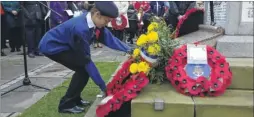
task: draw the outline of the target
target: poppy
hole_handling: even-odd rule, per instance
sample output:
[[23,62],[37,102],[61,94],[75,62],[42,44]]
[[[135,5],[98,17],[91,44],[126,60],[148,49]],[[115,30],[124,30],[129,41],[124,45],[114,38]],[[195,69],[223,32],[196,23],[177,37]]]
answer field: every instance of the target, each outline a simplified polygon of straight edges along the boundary
[[210,83],[211,90],[210,88],[211,91],[216,91],[225,90],[225,86],[223,86],[223,83],[219,80],[212,80]]
[[127,99],[130,99],[126,101],[128,101],[136,97],[137,95],[138,94],[134,91],[130,89],[124,91],[124,97],[125,95]]
[[189,82],[187,85],[187,88],[190,95],[195,96],[201,92],[201,88],[195,85],[197,84],[193,82]]
[[209,84],[207,79],[205,77],[201,76],[202,77],[198,77],[196,81],[196,83],[200,85],[201,91],[202,92],[208,91],[210,86],[210,84]]

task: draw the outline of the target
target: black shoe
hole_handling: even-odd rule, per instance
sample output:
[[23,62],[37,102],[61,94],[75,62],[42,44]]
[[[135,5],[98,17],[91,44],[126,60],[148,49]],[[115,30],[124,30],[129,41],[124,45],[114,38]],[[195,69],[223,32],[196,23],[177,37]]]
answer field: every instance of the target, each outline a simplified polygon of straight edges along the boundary
[[29,52],[28,57],[33,58],[35,58],[35,55],[33,53],[30,53]]
[[90,104],[90,102],[85,100],[81,100],[76,104],[79,106],[89,106]]
[[10,53],[11,52],[15,52],[15,49],[11,49]]
[[76,106],[75,107],[67,109],[60,109],[58,110],[60,114],[61,113],[73,113],[74,114],[81,113],[85,110],[82,110],[80,107]]
[[16,51],[19,52],[22,50],[20,48],[16,48]]

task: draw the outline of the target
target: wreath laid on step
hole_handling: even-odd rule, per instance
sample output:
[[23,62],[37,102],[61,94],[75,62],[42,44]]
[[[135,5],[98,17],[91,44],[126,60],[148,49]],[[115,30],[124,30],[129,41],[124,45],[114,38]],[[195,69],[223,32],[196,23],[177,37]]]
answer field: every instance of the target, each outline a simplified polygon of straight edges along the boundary
[[[111,22],[113,29],[118,30],[124,30],[124,29],[127,25],[127,19],[124,15],[120,15],[120,17],[116,18],[114,18]],[[121,23],[119,26],[117,22],[121,22]]]
[[[204,9],[201,9],[193,8],[186,11],[186,12],[180,20],[178,21],[175,32],[175,38],[179,37],[180,35],[181,37],[181,30],[182,32],[183,33],[190,33],[189,29],[194,27],[198,27],[198,24],[202,23],[199,21],[202,20],[203,22],[203,18],[202,17],[204,16],[200,17],[196,17],[194,15],[200,14],[201,16],[204,12]],[[181,28],[187,28],[187,32],[186,31],[182,31],[182,30],[186,30]],[[190,17],[193,16],[195,17]]]
[[141,72],[137,74],[131,74],[130,69],[129,69],[131,64],[133,61],[134,60],[130,59],[123,64],[121,68],[116,74],[113,78],[111,82],[107,85],[107,96],[103,101],[102,99],[102,104],[99,105],[96,110],[96,113],[98,117],[103,117],[107,116],[110,112],[114,112],[120,109],[121,105],[125,102],[127,102],[131,100],[137,96],[137,93],[141,91],[149,82],[149,80],[144,72]]
[[[168,64],[165,68],[165,71],[168,79],[176,90],[181,93],[186,95],[195,96],[217,96],[222,95],[225,91],[227,87],[231,84],[232,78],[232,73],[230,69],[229,64],[225,59],[225,57],[221,55],[218,51],[213,48],[209,46],[206,46],[207,52],[207,57],[208,65],[201,66],[199,65],[194,69],[192,73],[200,77],[195,78],[195,79],[188,74],[188,70],[191,66],[187,64],[187,45],[183,45],[178,49],[175,50],[173,56],[168,60]],[[204,75],[205,71],[202,70],[207,70],[206,73],[209,73]]]

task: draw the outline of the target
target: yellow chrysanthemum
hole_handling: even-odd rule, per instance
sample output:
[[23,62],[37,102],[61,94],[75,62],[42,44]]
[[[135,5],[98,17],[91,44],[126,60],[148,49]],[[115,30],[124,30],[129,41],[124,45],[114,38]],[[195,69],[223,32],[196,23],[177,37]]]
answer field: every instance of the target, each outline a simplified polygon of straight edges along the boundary
[[153,31],[149,32],[151,33],[147,33],[149,34],[147,35],[149,39],[149,42],[152,43],[157,42],[159,37],[157,32]]
[[143,34],[138,38],[137,43],[138,46],[142,46],[142,45],[147,43],[148,39],[148,36],[144,34]]
[[148,27],[148,29],[147,27],[148,32],[152,31],[157,28],[158,28],[158,23],[154,22],[152,22]]
[[150,24],[154,25],[155,28],[158,28],[158,23],[157,22],[153,22]]
[[152,45],[156,48],[157,54],[161,49],[161,47],[157,44]]
[[136,48],[133,52],[133,56],[135,59],[138,55],[139,57],[140,51],[140,49]]
[[148,73],[148,72],[150,68],[148,63],[144,62],[140,62],[138,65],[138,72],[141,72]]
[[138,64],[136,63],[132,63],[130,66],[130,71],[133,75],[134,74],[138,72]]
[[148,50],[149,55],[156,55],[157,53],[157,51],[155,47],[151,45],[149,46],[147,52]]

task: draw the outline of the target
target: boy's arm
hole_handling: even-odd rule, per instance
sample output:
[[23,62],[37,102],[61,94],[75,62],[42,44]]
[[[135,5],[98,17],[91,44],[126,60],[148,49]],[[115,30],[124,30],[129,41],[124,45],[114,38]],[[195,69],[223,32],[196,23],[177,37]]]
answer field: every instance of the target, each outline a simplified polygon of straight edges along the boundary
[[113,49],[125,52],[130,52],[131,50],[131,49],[128,45],[124,43],[114,36],[112,34],[107,28],[103,28],[101,32],[102,34],[102,38],[99,39],[99,41],[108,47],[112,49]]

